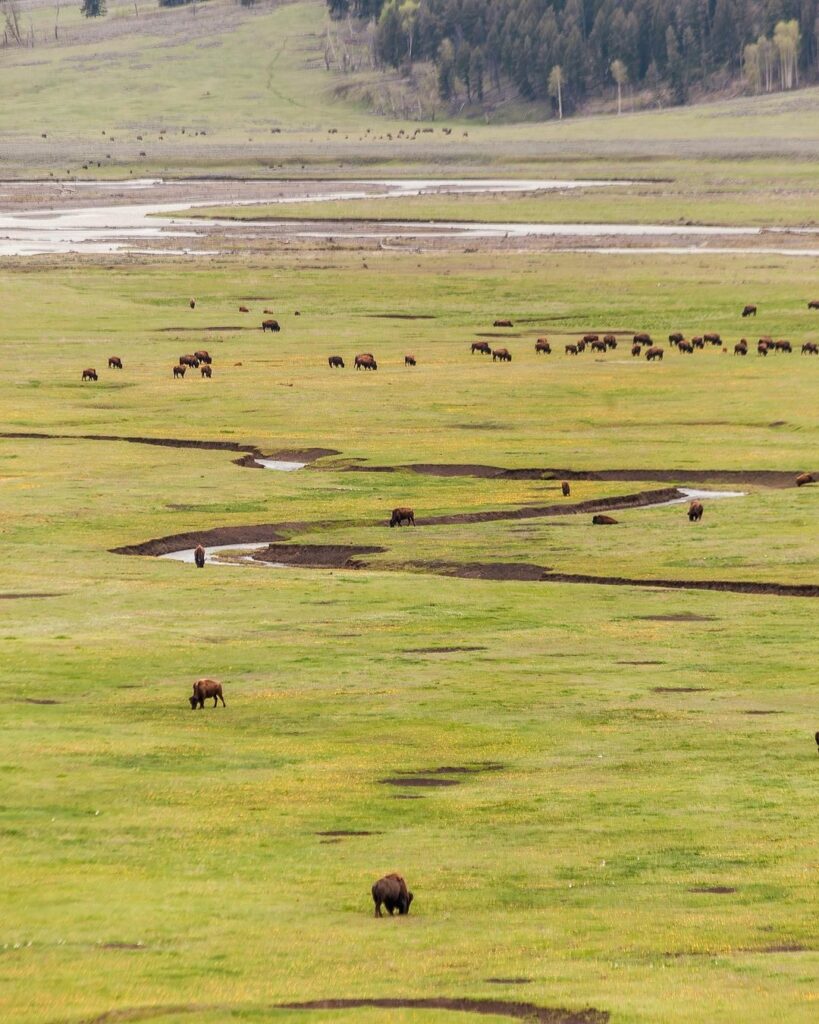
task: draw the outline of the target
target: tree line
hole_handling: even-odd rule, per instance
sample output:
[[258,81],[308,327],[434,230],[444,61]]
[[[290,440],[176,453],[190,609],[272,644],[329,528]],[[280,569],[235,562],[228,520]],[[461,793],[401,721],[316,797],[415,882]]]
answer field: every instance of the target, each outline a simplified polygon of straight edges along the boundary
[[526,100],[551,100],[560,117],[590,97],[616,91],[619,111],[624,87],[649,90],[673,103],[685,103],[693,89],[700,92],[726,87],[732,80],[743,79],[753,93],[787,89],[817,78],[819,67],[819,0],[326,0],[331,18],[357,18],[375,21],[373,44],[377,61],[398,69],[420,61],[433,62],[441,98],[481,104],[491,92],[511,88]]

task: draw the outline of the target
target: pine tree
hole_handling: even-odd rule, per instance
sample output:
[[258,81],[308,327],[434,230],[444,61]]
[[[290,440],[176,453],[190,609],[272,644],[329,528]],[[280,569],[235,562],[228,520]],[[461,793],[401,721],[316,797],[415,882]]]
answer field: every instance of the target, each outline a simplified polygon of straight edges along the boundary
[[105,15],[106,11],[106,0],[83,0],[81,8],[81,13],[88,18],[93,17],[97,17]]

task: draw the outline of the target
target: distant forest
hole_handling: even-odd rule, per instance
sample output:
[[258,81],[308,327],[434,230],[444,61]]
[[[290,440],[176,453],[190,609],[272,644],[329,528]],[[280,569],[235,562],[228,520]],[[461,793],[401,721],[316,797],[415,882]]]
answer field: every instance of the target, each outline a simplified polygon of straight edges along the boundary
[[491,92],[512,89],[525,100],[550,100],[559,117],[594,97],[617,95],[618,109],[624,90],[647,91],[669,103],[684,104],[693,92],[700,94],[736,86],[739,79],[748,93],[767,93],[816,81],[818,68],[819,0],[326,0],[333,19],[357,18],[374,23],[371,35],[375,60],[386,66],[409,69],[417,61],[433,63],[440,99],[482,104]]

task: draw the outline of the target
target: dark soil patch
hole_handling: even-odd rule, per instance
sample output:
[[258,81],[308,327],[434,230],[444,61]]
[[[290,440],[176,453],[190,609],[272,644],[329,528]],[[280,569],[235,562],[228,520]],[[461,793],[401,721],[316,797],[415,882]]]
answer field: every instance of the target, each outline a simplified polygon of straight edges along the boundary
[[766,954],[805,952],[811,951],[808,947],[798,944],[780,944],[768,946],[757,950],[743,950],[743,952],[758,952]]
[[110,950],[145,950],[147,947],[141,943],[110,942],[108,943],[101,943],[99,948]]
[[667,687],[659,686],[652,688],[652,692],[661,693],[684,693],[707,692],[712,692],[711,688],[699,687]]
[[661,665],[666,663],[664,661],[656,660],[623,660],[615,662],[616,664],[633,666],[656,665]]
[[417,1009],[441,1010],[482,1015],[494,1015],[529,1021],[533,1024],[606,1024],[610,1013],[590,1008],[577,1011],[560,1008],[545,1008],[532,1003],[463,998],[431,997],[414,999],[387,998],[377,999],[334,999],[279,1004],[281,1008],[310,1010],[362,1008]]
[[695,622],[718,621],[716,616],[704,616],[685,612],[683,613],[660,615],[646,615],[634,616],[636,620],[675,622]]
[[22,702],[37,705],[55,705],[63,703],[63,702],[53,699],[41,698],[43,699],[31,698],[24,698]]
[[381,835],[383,832],[376,831],[354,830],[330,830],[326,831],[319,831],[315,835],[326,837],[349,837],[364,836]]
[[419,775],[415,776],[408,775],[397,777],[389,777],[378,780],[382,784],[403,787],[447,787],[460,785],[459,780],[437,776],[423,776]]
[[401,653],[435,654],[440,653],[472,652],[485,650],[488,648],[481,646],[452,646],[450,647],[430,647],[410,649],[403,649]]
[[770,715],[776,715],[784,713],[780,710],[760,709],[751,709],[744,712],[747,715],[761,716]]
[[337,844],[342,842],[342,838],[328,838],[320,840],[320,844]]
[[452,563],[439,561],[417,562],[404,563],[403,568],[416,569],[432,574],[458,578],[503,581],[536,581],[542,579],[547,571],[545,567],[524,563]]
[[385,552],[385,548],[375,546],[296,544],[279,544],[273,543],[261,552],[253,554],[253,560],[316,568],[356,568],[360,566],[353,561],[356,556]]
[[220,332],[229,332],[255,330],[260,329],[260,325],[220,325],[216,326],[193,327],[193,326],[168,327],[156,329],[158,333],[178,332],[183,333]]
[[514,977],[506,978],[496,977],[483,979],[490,984],[515,985],[523,985],[532,983],[533,979],[525,977]]
[[502,338],[506,339],[511,338],[519,338],[523,336],[520,332],[516,332],[509,330],[499,332],[475,332],[475,336],[483,338]]
[[768,424],[769,427],[774,428],[780,427],[786,425],[786,421],[774,421]]
[[815,598],[819,597],[819,585],[798,585],[757,582],[731,581],[678,580],[649,578],[608,577],[576,574],[545,572],[542,579],[547,582],[625,586],[653,587],[663,589],[686,589],[796,597]]
[[388,319],[401,320],[432,320],[438,318],[434,315],[426,314],[383,313],[377,314],[365,314],[366,318]]
[[477,423],[473,424],[463,423],[458,424],[452,424],[451,429],[490,431],[498,431],[510,429],[510,425],[493,423]]
[[694,893],[721,894],[731,894],[737,892],[736,888],[725,886],[713,886],[709,887],[695,887],[688,890],[689,892]]
[[21,600],[31,598],[48,598],[52,597],[65,596],[64,592],[4,592],[0,594],[0,600]]

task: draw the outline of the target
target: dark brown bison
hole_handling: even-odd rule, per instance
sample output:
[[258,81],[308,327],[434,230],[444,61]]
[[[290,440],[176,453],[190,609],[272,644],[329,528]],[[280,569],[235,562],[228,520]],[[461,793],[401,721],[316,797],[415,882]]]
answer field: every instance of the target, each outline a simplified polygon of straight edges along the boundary
[[802,473],[796,477],[796,485],[799,487],[816,482],[815,479],[810,473]]
[[404,523],[415,526],[414,510],[406,507],[400,507],[392,510],[390,522],[390,527],[400,526]]
[[656,359],[663,360],[664,350],[659,346],[652,346],[646,350],[646,358],[648,361],[652,361]]
[[668,339],[669,343],[673,346],[684,340],[684,335],[678,332],[676,333],[669,334]]
[[512,354],[505,348],[500,348],[492,351],[492,357],[493,361],[512,361]]
[[633,343],[643,345],[652,345],[653,343],[651,338],[649,334],[645,333],[638,333],[633,336]]
[[274,314],[274,310],[265,308],[264,310],[263,308],[263,314],[268,315],[272,315]]
[[249,313],[249,308],[244,306],[238,306],[239,312],[245,313]]
[[591,351],[597,351],[605,353],[607,350],[607,346],[605,342],[600,340],[596,340],[590,343]]
[[186,370],[186,367],[182,365],[176,365],[173,369],[173,375],[174,379],[179,378],[184,378]]
[[406,915],[409,911],[410,905],[413,899],[413,893],[408,890],[404,878],[395,872],[381,878],[373,885],[371,890],[375,908],[375,917],[382,917],[381,906],[383,905],[391,917],[396,909],[400,915]]
[[93,368],[88,368],[82,371],[82,381],[98,381],[98,376],[96,370]]
[[493,322],[493,326],[496,327],[510,328],[513,326],[513,322],[508,319],[497,319]]
[[189,699],[192,709],[198,708],[203,709],[205,700],[212,698],[214,702],[213,707],[218,706],[219,699],[225,707],[225,703],[222,690],[222,684],[215,680],[204,678],[193,684],[193,691],[192,695]]
[[819,310],[819,300],[812,300],[808,302],[808,310]]
[[491,355],[491,349],[488,343],[484,341],[480,341],[472,343],[471,348],[471,352],[473,355],[476,351],[482,354]]
[[535,345],[535,352],[540,353],[551,354],[551,349],[550,344],[547,338],[543,337],[537,339]]
[[689,521],[693,522],[701,520],[704,511],[702,503],[698,500],[694,500],[689,504],[688,515]]
[[595,525],[615,525],[619,522],[611,516],[601,514],[597,514],[593,516],[592,523]]
[[607,334],[602,338],[608,349],[616,349],[618,344],[615,336],[611,334]]
[[108,362],[108,367],[112,369],[115,368],[120,369],[124,368],[120,357],[109,357]]
[[748,351],[747,346],[747,342],[745,339],[741,339],[734,347],[734,355],[746,356]]
[[201,377],[209,379],[212,377],[212,367],[206,364],[202,365],[200,369]]
[[410,354],[405,354],[404,363],[405,361],[405,366],[416,366],[416,360],[414,356]]
[[197,350],[194,354],[194,358],[198,360],[201,363],[212,364],[212,358],[207,350]]
[[570,496],[571,492],[570,484],[566,480],[561,483],[562,496],[566,497]]
[[599,334],[590,334],[583,335],[582,341],[588,344],[599,341]]
[[631,353],[633,357],[639,357],[642,350],[640,344],[633,344],[631,349]]
[[696,349],[704,349],[704,345],[705,343],[703,337],[696,337],[691,340],[692,347]]
[[803,354],[819,354],[819,346],[812,342],[807,342],[802,345],[801,352]]
[[366,370],[377,370],[377,363],[373,355],[369,353],[362,353],[355,356],[354,365],[357,370],[363,369]]
[[276,319],[267,319],[262,322],[262,328],[263,332],[267,330],[271,330],[273,332],[280,332],[280,325]]
[[779,340],[775,342],[774,347],[776,351],[783,352],[792,353],[792,348],[791,343],[787,340]]
[[814,738],[815,738],[817,745],[818,749],[819,747],[819,731],[817,731]]
[[577,345],[573,344],[565,344],[565,354],[578,355],[578,349]]
[[757,351],[758,355],[767,357],[768,352],[770,345],[767,341],[759,340],[757,347]]
[[328,358],[328,364],[330,368],[344,368],[345,366],[342,356],[334,355],[329,357]]
[[748,304],[743,307],[742,313],[742,317],[756,316],[757,312],[757,306],[752,304]]
[[713,345],[721,345],[722,343],[721,335],[718,333],[704,333],[703,338],[704,342],[709,343]]
[[193,354],[186,354],[179,357],[179,365],[188,366],[192,368],[199,368],[199,360]]
[[195,299],[191,298],[189,302],[189,305],[191,309],[195,308],[196,303]]
[[203,568],[205,564],[206,553],[204,548],[200,543],[194,551],[194,559],[195,565],[199,568]]
[[579,354],[585,351],[587,344],[585,340],[581,339],[580,341],[576,343],[576,347]]
[[678,351],[682,353],[693,354],[694,348],[692,343],[684,340],[677,344]]

